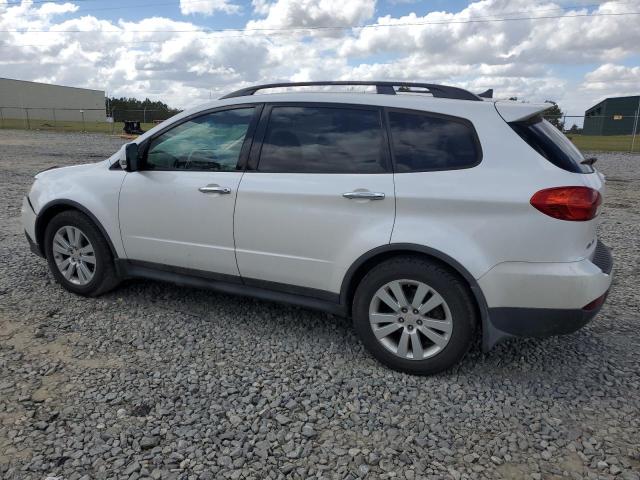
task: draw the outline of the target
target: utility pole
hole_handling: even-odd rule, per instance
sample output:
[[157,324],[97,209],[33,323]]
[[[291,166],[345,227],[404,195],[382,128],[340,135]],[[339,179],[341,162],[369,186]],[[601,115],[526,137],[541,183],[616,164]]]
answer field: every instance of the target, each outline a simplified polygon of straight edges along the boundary
[[631,148],[631,152],[633,152],[634,151],[635,141],[637,133],[638,122],[640,113],[640,98],[639,96],[638,107],[635,113],[634,123],[633,128],[633,132]]

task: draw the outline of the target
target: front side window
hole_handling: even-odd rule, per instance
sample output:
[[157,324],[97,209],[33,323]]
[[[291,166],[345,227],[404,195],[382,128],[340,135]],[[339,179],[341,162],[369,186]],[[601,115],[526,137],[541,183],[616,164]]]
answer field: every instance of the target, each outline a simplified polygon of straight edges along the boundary
[[477,165],[480,159],[480,153],[472,127],[467,123],[460,120],[416,112],[404,112],[390,111],[388,115],[395,166],[395,171],[399,173],[421,171],[467,168]]
[[258,170],[264,172],[297,173],[386,173],[386,160],[380,113],[376,110],[324,107],[312,107],[285,106],[272,108],[260,156]]
[[147,151],[145,166],[146,170],[185,170],[208,171],[235,171],[237,165],[241,149],[254,113],[254,107],[215,112],[191,119],[163,133],[152,140]]

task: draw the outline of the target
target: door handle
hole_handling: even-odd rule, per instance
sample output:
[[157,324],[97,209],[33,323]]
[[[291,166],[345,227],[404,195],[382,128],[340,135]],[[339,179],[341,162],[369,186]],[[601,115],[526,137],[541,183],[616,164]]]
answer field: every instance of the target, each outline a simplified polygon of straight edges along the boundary
[[347,192],[342,194],[343,197],[349,199],[360,199],[377,200],[381,200],[385,198],[385,193],[380,192],[360,191],[356,191],[352,192]]
[[207,193],[229,194],[231,193],[231,189],[227,187],[222,187],[218,185],[212,184],[211,184],[199,188],[198,190],[202,193],[209,194]]

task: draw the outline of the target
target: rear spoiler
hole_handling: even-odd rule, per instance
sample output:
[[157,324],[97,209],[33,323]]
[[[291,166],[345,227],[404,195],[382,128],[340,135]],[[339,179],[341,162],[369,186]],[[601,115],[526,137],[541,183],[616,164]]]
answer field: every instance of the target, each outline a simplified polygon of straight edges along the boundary
[[525,103],[519,103],[512,101],[497,101],[495,104],[495,108],[502,118],[508,123],[521,121],[525,121],[553,107],[554,105],[550,103],[535,104]]

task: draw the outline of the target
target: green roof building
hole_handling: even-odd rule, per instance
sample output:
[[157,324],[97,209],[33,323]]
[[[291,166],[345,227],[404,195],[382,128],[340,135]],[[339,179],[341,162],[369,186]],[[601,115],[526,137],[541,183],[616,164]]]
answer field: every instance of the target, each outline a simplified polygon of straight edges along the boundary
[[599,103],[590,108],[585,112],[585,116],[583,130],[583,135],[632,135],[636,128],[636,133],[640,133],[640,121],[637,119],[640,106],[640,95],[635,96],[617,97],[607,98]]

